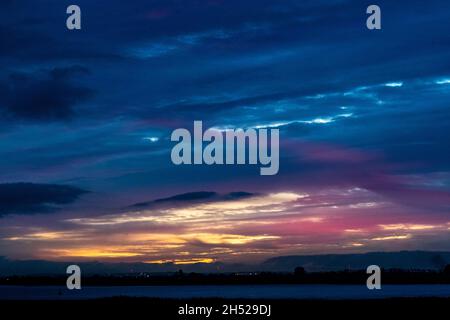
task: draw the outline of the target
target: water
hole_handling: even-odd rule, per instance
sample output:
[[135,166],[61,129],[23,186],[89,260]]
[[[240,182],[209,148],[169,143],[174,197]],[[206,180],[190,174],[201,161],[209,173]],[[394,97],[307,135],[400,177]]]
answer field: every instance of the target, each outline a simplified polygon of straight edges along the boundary
[[69,290],[65,287],[53,286],[0,286],[0,300],[46,300],[87,299],[113,297],[118,296],[185,299],[194,298],[210,298],[214,297],[227,298],[281,299],[373,299],[403,297],[450,297],[450,285],[384,285],[381,290],[368,290],[366,286],[356,285],[231,285],[227,286],[223,285],[188,285],[184,286],[124,286],[102,287],[84,287],[80,290]]

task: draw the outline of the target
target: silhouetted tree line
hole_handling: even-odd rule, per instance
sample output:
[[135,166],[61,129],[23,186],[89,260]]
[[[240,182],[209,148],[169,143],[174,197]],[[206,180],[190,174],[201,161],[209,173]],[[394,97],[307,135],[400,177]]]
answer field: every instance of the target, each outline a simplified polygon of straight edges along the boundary
[[[150,274],[145,273],[110,275],[94,275],[82,277],[83,286],[97,286],[120,285],[134,286],[141,285],[211,285],[215,284],[222,285],[263,284],[365,284],[368,276],[365,270],[350,270],[323,272],[307,272],[304,268],[299,266],[291,273],[265,272],[231,273],[206,274],[200,273],[185,273],[181,270],[174,273]],[[387,284],[450,284],[450,264],[440,271],[420,270],[382,269],[382,283]],[[66,276],[14,276],[12,277],[0,277],[0,285],[66,285]]]

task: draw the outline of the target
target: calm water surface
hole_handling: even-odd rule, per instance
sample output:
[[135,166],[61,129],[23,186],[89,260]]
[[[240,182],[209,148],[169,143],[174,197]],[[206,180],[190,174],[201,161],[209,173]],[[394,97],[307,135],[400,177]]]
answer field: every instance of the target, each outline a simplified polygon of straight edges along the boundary
[[190,285],[184,286],[126,286],[104,287],[84,287],[80,290],[69,290],[65,287],[51,286],[0,286],[0,299],[14,300],[19,299],[88,299],[121,296],[138,297],[180,298],[184,299],[203,297],[207,298],[216,297],[224,298],[293,299],[371,299],[397,297],[450,297],[450,285],[384,285],[381,290],[368,290],[366,286],[356,285],[231,285],[227,286],[221,285],[200,286]]

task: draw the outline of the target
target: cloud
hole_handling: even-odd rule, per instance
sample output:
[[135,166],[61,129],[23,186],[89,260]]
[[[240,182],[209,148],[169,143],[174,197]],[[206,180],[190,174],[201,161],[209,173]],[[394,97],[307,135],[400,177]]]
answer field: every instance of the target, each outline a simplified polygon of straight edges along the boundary
[[77,200],[79,196],[87,192],[87,191],[74,187],[65,185],[47,184],[21,183],[4,183],[0,185],[0,217],[10,214],[30,214],[50,212],[58,209],[60,205],[69,204]]
[[[383,18],[383,31],[367,34],[364,8],[350,0],[318,1],[200,1],[187,4],[169,0],[108,1],[109,5],[87,0],[78,1],[83,13],[83,29],[71,32],[64,27],[65,2],[30,6],[26,0],[0,2],[10,10],[0,10],[0,38],[3,45],[0,55],[0,164],[2,181],[26,181],[31,174],[35,181],[75,181],[99,192],[92,203],[50,216],[12,217],[0,220],[0,234],[10,237],[6,245],[0,244],[2,254],[23,258],[30,256],[54,258],[76,248],[81,255],[140,253],[137,259],[186,261],[201,258],[243,258],[302,252],[312,253],[345,250],[386,250],[411,248],[448,249],[448,222],[450,150],[448,139],[450,116],[448,105],[449,95],[449,1],[439,0],[427,2],[412,0],[408,6],[386,0],[379,4],[389,15]],[[170,160],[170,130],[177,127],[191,128],[193,120],[203,120],[206,127],[228,128],[275,127],[280,129],[280,174],[262,179],[253,166],[174,166]],[[60,196],[25,202],[17,192],[18,201],[1,203],[5,212],[48,212],[62,205]],[[369,240],[411,233],[411,239]],[[251,238],[237,249],[229,243]],[[255,193],[227,193],[231,190],[250,190]],[[262,237],[277,237],[267,241],[254,240]],[[394,230],[379,230],[379,224]],[[72,202],[79,196],[72,192]],[[211,245],[204,238],[215,239]]]
[[2,108],[7,118],[8,116],[19,119],[43,121],[68,119],[74,115],[74,107],[78,104],[85,101],[92,96],[93,91],[85,86],[75,84],[72,79],[78,75],[88,74],[88,70],[80,66],[71,66],[73,67],[55,68],[46,72],[24,73],[14,73],[10,74],[8,80],[0,82],[0,91],[2,95],[0,99],[0,111]]
[[180,207],[173,203],[167,208],[159,208],[145,207],[139,210],[127,211],[117,214],[111,214],[93,218],[79,218],[66,220],[75,224],[100,226],[105,225],[118,225],[123,224],[153,222],[170,224],[215,221],[219,215],[223,219],[243,218],[256,213],[261,214],[283,213],[286,208],[284,205],[292,203],[307,196],[304,194],[298,194],[291,192],[281,192],[277,193],[252,195],[243,192],[239,192],[220,196],[212,197],[208,194],[200,194],[201,197],[207,197],[207,201],[192,202],[193,195],[199,197],[198,193],[183,195],[184,201]]
[[146,202],[142,202],[134,204],[130,207],[140,208],[144,207],[148,207],[153,205],[164,204],[172,204],[188,202],[201,202],[227,200],[235,200],[255,196],[256,194],[245,192],[232,192],[225,194],[219,194],[215,192],[205,191],[200,191],[198,192],[191,192],[180,194],[165,198],[162,198]]

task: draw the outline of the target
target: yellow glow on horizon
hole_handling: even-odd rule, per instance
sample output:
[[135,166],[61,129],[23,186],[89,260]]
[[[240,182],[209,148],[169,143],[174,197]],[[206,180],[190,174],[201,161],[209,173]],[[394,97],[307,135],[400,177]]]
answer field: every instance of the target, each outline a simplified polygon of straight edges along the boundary
[[351,233],[360,233],[365,231],[362,229],[345,229],[344,232]]
[[410,239],[412,235],[408,234],[405,234],[407,235],[396,235],[381,237],[372,238],[371,240],[376,241],[396,240],[398,240]]
[[246,244],[254,241],[269,240],[279,239],[280,237],[276,236],[262,235],[249,236],[245,235],[229,234],[223,234],[201,233],[196,234],[187,234],[182,236],[183,238],[191,240],[197,240],[209,244],[218,244],[216,245],[225,244],[229,244],[233,245]]
[[360,247],[365,245],[362,243],[351,243],[351,246],[356,247]]
[[380,224],[382,225],[378,225],[384,230],[425,230],[434,229],[438,226],[433,225],[413,224],[390,224],[386,225]]
[[[243,245],[258,241],[273,240],[279,239],[281,237],[263,234],[263,235],[218,234],[202,232],[204,233],[156,234],[147,234],[143,233],[137,234],[123,235],[119,238],[123,241],[123,245],[94,246],[90,247],[86,246],[80,247],[68,248],[64,247],[44,250],[43,252],[47,257],[56,258],[120,258],[144,256],[167,253],[173,251],[174,255],[179,249],[181,253],[184,246],[193,243],[199,242],[219,247],[224,246]],[[187,259],[183,259],[180,264]],[[53,235],[49,236],[45,237],[53,237]]]
[[142,233],[128,236],[126,240],[133,241],[153,241],[159,243],[163,243],[166,245],[181,245],[193,241],[200,241],[209,244],[231,244],[233,245],[244,244],[255,241],[279,239],[281,237],[266,235],[249,235],[229,234],[215,233],[201,232],[199,233],[169,234],[146,234]]
[[144,261],[144,263],[154,264],[158,264],[171,263],[178,265],[190,264],[201,263],[211,263],[215,262],[215,259],[211,258],[193,258],[191,259],[170,259],[152,260]]

